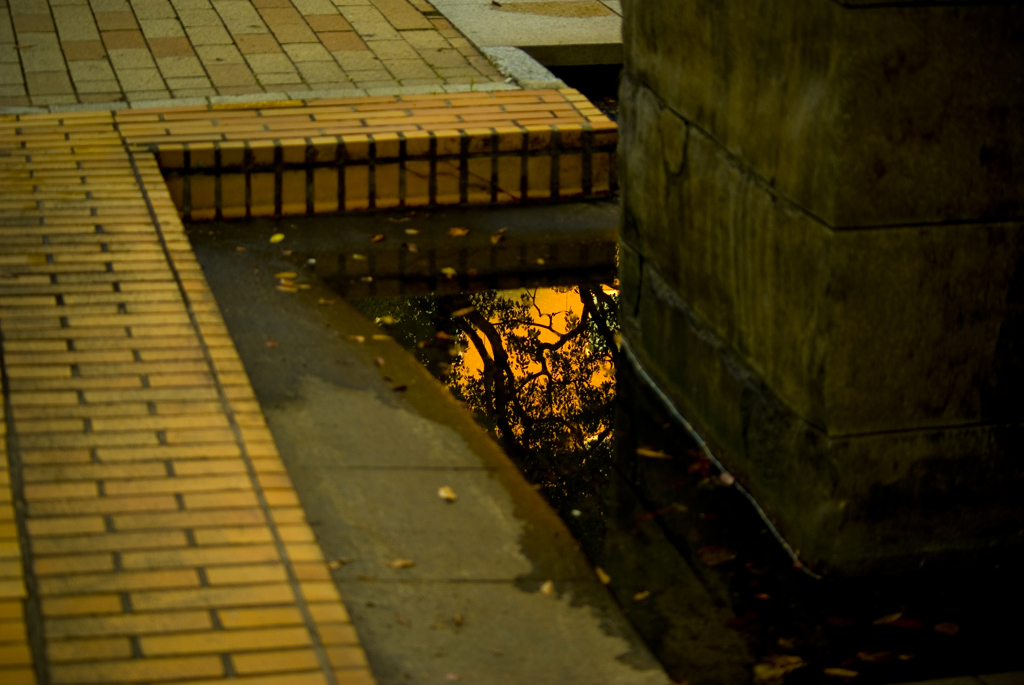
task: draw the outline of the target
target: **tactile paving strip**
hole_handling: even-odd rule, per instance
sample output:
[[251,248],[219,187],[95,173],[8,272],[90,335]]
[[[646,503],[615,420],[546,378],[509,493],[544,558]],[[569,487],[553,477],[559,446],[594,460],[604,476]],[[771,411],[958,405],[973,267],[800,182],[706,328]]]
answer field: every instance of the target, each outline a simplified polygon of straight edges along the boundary
[[[0,203],[0,323],[6,434],[0,548],[0,683],[166,683],[356,684],[373,683],[362,650],[290,482],[152,154],[128,151],[106,115],[53,118],[44,136],[24,136],[17,120],[0,120],[0,181],[6,189]],[[84,143],[65,139],[78,126],[93,129]]]

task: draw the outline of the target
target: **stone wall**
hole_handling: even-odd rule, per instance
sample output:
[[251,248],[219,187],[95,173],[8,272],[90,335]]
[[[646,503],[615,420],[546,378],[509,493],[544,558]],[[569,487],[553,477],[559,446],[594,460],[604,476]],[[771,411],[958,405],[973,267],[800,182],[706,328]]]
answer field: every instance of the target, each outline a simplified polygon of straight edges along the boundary
[[922,559],[1019,546],[1024,525],[1024,434],[1024,5],[902,3],[898,6],[821,0],[781,3],[764,0],[630,0],[625,5],[621,143],[624,220],[620,260],[625,341],[811,564],[840,574],[909,567]]

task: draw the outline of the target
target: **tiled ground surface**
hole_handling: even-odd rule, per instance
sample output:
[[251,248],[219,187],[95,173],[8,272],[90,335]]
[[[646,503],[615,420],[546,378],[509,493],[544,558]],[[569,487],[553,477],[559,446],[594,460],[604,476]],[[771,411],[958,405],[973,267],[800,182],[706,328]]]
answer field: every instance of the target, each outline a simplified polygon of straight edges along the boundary
[[481,85],[504,81],[485,58],[424,0],[0,0],[0,107],[152,100],[261,93],[300,93],[307,90],[392,89],[402,86]]
[[[151,153],[129,151],[112,125],[110,111],[62,116],[0,117],[0,352],[6,458],[0,464],[0,683],[214,683],[284,685],[373,683],[361,648],[285,470]],[[71,141],[69,131],[87,132]]]

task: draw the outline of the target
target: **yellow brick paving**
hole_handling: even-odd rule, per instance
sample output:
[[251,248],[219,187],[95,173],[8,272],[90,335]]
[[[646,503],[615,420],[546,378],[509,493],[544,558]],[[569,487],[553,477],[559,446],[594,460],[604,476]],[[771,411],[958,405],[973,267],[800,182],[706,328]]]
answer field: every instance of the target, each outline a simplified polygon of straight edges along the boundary
[[3,359],[2,484],[0,488],[0,683],[159,683],[366,684],[373,682],[357,639],[268,430],[152,154],[127,149],[108,112],[0,118],[0,331]]

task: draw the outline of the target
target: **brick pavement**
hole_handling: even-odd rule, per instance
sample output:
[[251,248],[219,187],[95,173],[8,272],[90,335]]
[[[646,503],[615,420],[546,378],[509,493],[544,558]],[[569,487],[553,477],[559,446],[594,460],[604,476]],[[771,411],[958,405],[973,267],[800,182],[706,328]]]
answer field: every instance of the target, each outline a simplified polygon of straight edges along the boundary
[[393,91],[399,87],[488,86],[504,81],[488,61],[425,0],[0,0],[0,107],[151,101],[164,99],[269,93],[300,97],[303,91],[350,90],[354,93]]
[[[241,685],[372,684],[368,664],[199,266],[191,251],[161,165],[173,179],[195,172],[211,180],[214,214],[223,213],[225,162],[241,152],[243,187],[253,187],[256,176],[268,176],[275,200],[266,211],[324,211],[349,206],[352,188],[337,179],[358,178],[405,203],[419,176],[426,180],[424,203],[459,202],[459,185],[447,200],[443,170],[482,160],[493,170],[511,158],[523,197],[550,197],[557,188],[586,185],[585,168],[611,190],[615,128],[576,92],[569,90],[386,98],[122,112],[101,111],[0,116],[0,341],[0,677],[2,684],[211,683],[230,680]],[[302,201],[291,207],[286,160],[317,165],[316,151],[335,150],[327,166],[302,172]],[[385,173],[372,152],[396,144],[395,174]],[[316,180],[333,165],[335,187],[318,196]],[[493,190],[462,201],[493,201]],[[242,213],[256,213],[247,190]],[[268,168],[253,165],[269,151]]]
[[0,118],[0,304],[5,455],[0,477],[0,683],[17,684],[231,682],[292,685],[373,683],[362,650],[266,426],[243,369],[190,247],[152,153],[127,150],[106,112],[64,117]]

